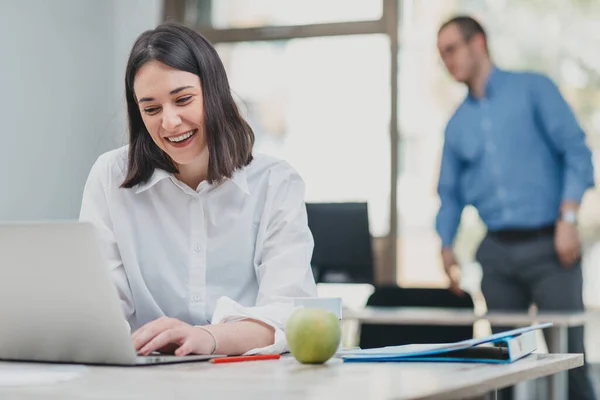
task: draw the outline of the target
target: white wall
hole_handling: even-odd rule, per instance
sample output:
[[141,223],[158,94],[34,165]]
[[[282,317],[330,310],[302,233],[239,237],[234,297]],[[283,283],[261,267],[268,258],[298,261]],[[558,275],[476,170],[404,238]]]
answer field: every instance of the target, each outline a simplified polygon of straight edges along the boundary
[[126,65],[129,53],[135,40],[143,31],[154,28],[162,19],[162,8],[163,0],[113,0],[114,4],[113,11],[114,23],[113,72],[115,80],[115,98],[116,114],[115,139],[120,144],[126,143],[128,136],[126,124],[126,113],[124,85],[124,78]]
[[9,0],[0,2],[0,124],[2,143],[0,147],[0,220],[72,219],[77,217],[80,205],[82,189],[91,165],[98,155],[123,143],[126,138],[124,115],[123,75],[128,52],[136,36],[144,30],[154,27],[159,21],[162,13],[162,1],[124,0],[99,1],[95,0]]

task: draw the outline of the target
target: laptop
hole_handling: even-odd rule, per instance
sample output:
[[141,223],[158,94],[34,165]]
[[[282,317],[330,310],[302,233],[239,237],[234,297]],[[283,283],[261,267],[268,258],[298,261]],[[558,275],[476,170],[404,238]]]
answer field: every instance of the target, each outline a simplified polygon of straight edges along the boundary
[[181,356],[153,354],[139,357],[132,343],[130,331],[122,310],[116,287],[113,283],[97,232],[91,224],[80,222],[42,222],[38,223],[0,223],[0,360],[132,366],[165,364],[208,360],[224,355],[197,355]]

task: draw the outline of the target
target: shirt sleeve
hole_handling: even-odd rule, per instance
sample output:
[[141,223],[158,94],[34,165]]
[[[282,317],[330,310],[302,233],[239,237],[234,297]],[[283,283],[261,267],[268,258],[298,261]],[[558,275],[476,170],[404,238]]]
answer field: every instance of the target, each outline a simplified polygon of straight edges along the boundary
[[449,130],[447,128],[443,147],[441,164],[438,185],[438,193],[440,200],[440,207],[436,219],[436,229],[441,239],[442,247],[448,247],[452,246],[460,221],[464,207],[464,203],[461,199],[459,188],[459,182],[462,166],[460,160],[450,145],[448,134]]
[[250,307],[244,307],[230,298],[223,296],[217,302],[213,316],[212,324],[226,323],[240,321],[249,319],[259,321],[268,325],[274,329],[274,344],[265,347],[252,349],[244,353],[244,355],[265,354],[280,354],[288,351],[287,341],[284,333],[286,321],[294,310],[298,308],[290,302],[282,302]]
[[592,159],[592,154],[585,141],[585,134],[579,125],[574,114],[557,87],[549,78],[540,75],[534,80],[533,89],[535,102],[540,124],[552,146],[562,159],[564,164],[564,182],[562,196],[563,201],[573,201],[580,202],[586,190],[594,185],[594,175]]
[[126,319],[130,320],[134,312],[134,305],[132,295],[114,233],[107,198],[107,185],[110,166],[102,156],[93,165],[84,188],[79,220],[83,222],[90,222],[96,229],[100,237],[113,281],[116,285]]
[[284,331],[287,320],[293,311],[298,307],[294,305],[293,298],[310,297],[317,297],[316,286],[310,264],[314,243],[308,224],[304,196],[305,190],[303,181],[291,167],[287,166],[272,174],[270,189],[273,193],[266,198],[262,224],[266,229],[260,234],[264,235],[264,244],[261,249],[257,249],[255,267],[259,285],[259,289],[255,306],[251,307],[244,307],[226,297],[219,298],[214,312],[212,323],[232,322],[247,319],[254,319],[270,325],[275,331],[275,342],[270,346],[250,350],[245,354],[283,353],[289,351]]

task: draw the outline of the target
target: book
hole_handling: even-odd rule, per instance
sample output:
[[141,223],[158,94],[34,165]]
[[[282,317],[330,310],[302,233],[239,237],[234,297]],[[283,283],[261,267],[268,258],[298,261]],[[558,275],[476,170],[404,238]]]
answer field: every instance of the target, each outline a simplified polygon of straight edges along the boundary
[[386,347],[371,349],[359,349],[339,352],[338,356],[345,362],[409,362],[413,361],[426,362],[465,362],[505,364],[514,362],[537,350],[537,344],[536,331],[552,326],[552,323],[544,323],[497,333],[481,338],[477,338],[451,343],[419,344]]

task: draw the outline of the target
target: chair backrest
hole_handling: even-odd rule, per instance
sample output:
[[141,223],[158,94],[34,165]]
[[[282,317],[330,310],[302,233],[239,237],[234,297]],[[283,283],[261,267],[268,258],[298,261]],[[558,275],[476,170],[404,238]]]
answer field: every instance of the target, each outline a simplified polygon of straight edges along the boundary
[[[397,345],[428,343],[447,343],[473,338],[473,326],[402,325],[361,324],[360,348],[372,348]],[[403,288],[394,286],[376,288],[367,301],[367,306],[386,307],[428,307],[451,308],[474,308],[472,297],[467,292],[462,296],[457,296],[447,289],[427,288]]]
[[315,245],[311,263],[317,282],[340,283],[374,283],[372,247],[368,216],[368,208],[367,203],[306,203],[308,218],[308,223],[314,238]]

